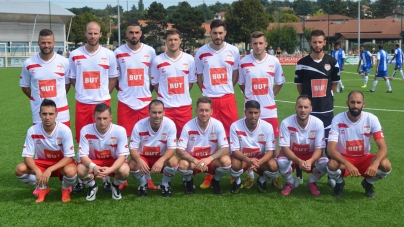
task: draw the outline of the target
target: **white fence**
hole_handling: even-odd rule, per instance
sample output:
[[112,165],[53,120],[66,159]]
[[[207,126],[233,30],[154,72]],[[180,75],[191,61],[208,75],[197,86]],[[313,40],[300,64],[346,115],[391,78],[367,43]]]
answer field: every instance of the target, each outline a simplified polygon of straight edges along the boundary
[[[25,45],[19,45],[21,46],[15,45],[7,46],[7,43],[0,43],[0,68],[9,67],[21,67],[26,59],[38,53],[40,50],[38,46],[32,46],[31,48]],[[57,52],[59,48],[62,50],[64,50],[63,46],[55,46],[53,51]],[[66,56],[66,54],[64,51],[63,55]]]

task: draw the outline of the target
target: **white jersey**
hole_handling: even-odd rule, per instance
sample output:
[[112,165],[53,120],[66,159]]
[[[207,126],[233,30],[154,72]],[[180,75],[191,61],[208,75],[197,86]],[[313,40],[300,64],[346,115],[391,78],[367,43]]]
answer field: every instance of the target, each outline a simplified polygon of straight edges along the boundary
[[295,113],[285,119],[281,122],[280,133],[280,139],[279,143],[281,147],[289,147],[290,150],[297,155],[301,155],[305,154],[312,153],[317,149],[326,147],[324,133],[324,129],[323,122],[318,118],[309,114],[308,122],[305,128],[301,128],[297,121],[297,117]]
[[109,78],[114,78],[118,77],[117,65],[114,53],[110,50],[101,46],[92,54],[88,53],[84,46],[71,52],[69,60],[70,68],[70,79],[76,79],[75,88],[76,92],[75,96],[77,101],[87,104],[98,104],[111,99],[109,91]]
[[22,153],[22,157],[30,157],[36,159],[46,160],[51,161],[59,161],[65,157],[69,157],[74,158],[75,155],[74,148],[72,133],[69,127],[56,121],[56,125],[52,133],[48,135],[43,128],[43,124],[42,123],[31,126],[28,130]]
[[96,123],[92,123],[87,125],[83,127],[80,133],[81,136],[79,146],[79,157],[87,156],[91,159],[116,159],[122,156],[127,156],[129,153],[127,141],[126,130],[121,126],[110,123],[110,126],[107,132],[103,135],[100,134],[96,128]]
[[44,98],[51,99],[56,103],[58,114],[56,121],[61,122],[68,122],[70,119],[68,103],[67,101],[65,85],[70,84],[69,73],[69,60],[55,53],[53,56],[48,62],[41,60],[39,53],[31,57],[24,62],[19,83],[21,87],[27,88],[31,88],[31,94],[30,101],[32,113],[33,123],[37,124],[42,122],[39,115],[40,106]]
[[258,121],[256,129],[252,132],[248,129],[245,123],[245,117],[233,123],[230,128],[230,147],[232,152],[236,151],[240,151],[247,157],[251,158],[258,157],[264,155],[267,151],[271,151],[275,150],[276,146],[273,128],[269,123],[260,119]]
[[334,117],[332,121],[331,128],[328,139],[329,142],[337,142],[336,150],[342,154],[348,156],[360,156],[365,155],[370,153],[370,138],[373,133],[374,140],[382,139],[384,137],[380,123],[377,117],[370,113],[362,111],[360,119],[356,122],[352,122],[349,120],[347,112],[340,113]]
[[156,57],[152,63],[151,69],[152,79],[152,85],[159,84],[158,91],[158,99],[162,101],[165,107],[178,107],[190,105],[192,104],[189,91],[189,83],[195,83],[197,80],[195,71],[194,58],[190,55],[186,53],[182,52],[177,59],[171,59],[165,52]]
[[150,125],[150,121],[149,117],[143,119],[136,123],[133,129],[130,142],[130,149],[137,150],[140,155],[147,156],[158,157],[163,156],[168,149],[176,149],[176,133],[177,133],[175,124],[170,118],[164,117],[162,122],[158,131],[156,132],[152,129]]
[[141,46],[138,50],[134,51],[126,44],[121,46],[114,51],[116,58],[120,76],[118,96],[118,100],[133,109],[136,110],[142,109],[150,103],[152,99],[152,95],[149,87],[150,83],[150,72],[149,70],[151,63],[155,57],[155,52],[153,48],[145,44],[141,44]]
[[221,50],[216,51],[209,47],[210,43],[206,44],[199,49],[196,54],[195,59],[197,74],[203,74],[203,81],[202,92],[203,96],[214,97],[220,97],[227,94],[233,94],[234,92],[233,84],[232,79],[232,75],[234,70],[238,70],[240,58],[239,50],[234,46],[224,42],[224,46]]
[[181,135],[179,139],[177,148],[184,150],[191,154],[194,157],[198,158],[198,159],[207,157],[213,154],[220,148],[228,147],[228,141],[224,129],[223,124],[219,121],[211,117],[208,125],[204,132],[202,131],[199,126],[197,117],[186,123],[182,131]]
[[246,56],[240,61],[239,72],[239,77],[238,81],[239,85],[245,85],[245,101],[252,100],[258,101],[261,105],[261,118],[277,118],[277,110],[275,102],[275,97],[273,90],[274,85],[282,85],[285,81],[285,79],[281,65],[279,61],[276,57],[266,54],[266,57],[260,62],[255,59],[252,54]]

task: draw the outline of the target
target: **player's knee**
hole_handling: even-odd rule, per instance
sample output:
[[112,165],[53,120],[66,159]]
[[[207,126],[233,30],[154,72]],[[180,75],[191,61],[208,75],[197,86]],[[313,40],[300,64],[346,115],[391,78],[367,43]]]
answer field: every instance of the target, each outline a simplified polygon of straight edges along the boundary
[[62,174],[67,177],[69,178],[74,177],[77,173],[77,169],[76,165],[72,164],[69,164],[64,167],[63,166]]
[[231,157],[231,165],[233,170],[238,171],[242,168],[242,161],[237,159],[233,157],[232,159]]
[[21,163],[17,165],[15,169],[15,175],[18,176],[22,176],[22,175],[27,173],[28,172],[28,168],[25,163]]
[[340,165],[336,160],[332,159],[329,160],[327,165],[329,170],[331,171],[335,171],[339,169]]
[[379,169],[384,172],[390,172],[392,167],[391,164],[391,162],[386,158],[385,158],[380,162],[379,167]]
[[130,169],[128,164],[126,163],[125,163],[119,168],[118,169],[117,175],[118,175],[120,179],[124,179],[128,178],[128,177],[130,173]]
[[167,162],[167,166],[170,167],[177,167],[179,162],[176,156],[172,156]]
[[77,167],[77,176],[78,174],[79,178],[82,178],[88,175],[89,171],[89,168],[87,167],[83,164],[79,164]]
[[191,164],[187,161],[185,160],[180,160],[178,163],[178,168],[184,170],[188,170],[188,169],[190,165]]
[[231,164],[231,160],[229,156],[228,155],[224,155],[226,156],[223,156],[219,159],[221,166],[230,166]]
[[278,171],[278,165],[276,160],[275,159],[271,159],[266,163],[268,163],[269,171],[273,172]]

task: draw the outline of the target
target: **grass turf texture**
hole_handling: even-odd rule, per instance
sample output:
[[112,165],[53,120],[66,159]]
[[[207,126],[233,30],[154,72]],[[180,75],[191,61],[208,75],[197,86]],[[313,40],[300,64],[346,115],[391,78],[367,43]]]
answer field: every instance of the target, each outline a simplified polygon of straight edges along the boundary
[[[37,225],[48,226],[141,226],[240,226],[244,225],[257,226],[268,224],[272,226],[300,225],[323,226],[401,226],[404,221],[404,200],[402,195],[403,167],[404,158],[401,152],[404,144],[401,138],[404,132],[401,121],[404,111],[403,103],[404,83],[400,82],[400,75],[392,82],[393,94],[386,94],[387,89],[384,81],[380,80],[375,93],[366,93],[366,89],[361,89],[364,80],[356,73],[356,66],[347,66],[342,76],[345,88],[344,92],[335,94],[335,114],[347,110],[345,102],[349,91],[357,89],[364,91],[366,104],[365,110],[376,114],[381,122],[389,152],[388,156],[393,166],[393,171],[387,178],[375,183],[376,200],[367,198],[360,184],[362,178],[347,178],[343,198],[335,199],[332,195],[332,189],[328,186],[326,176],[318,182],[321,195],[317,197],[312,196],[305,185],[298,186],[288,197],[281,196],[280,192],[267,182],[268,189],[266,194],[258,194],[256,185],[250,190],[242,189],[239,195],[230,195],[230,173],[221,180],[221,186],[224,194],[220,196],[214,195],[210,189],[203,190],[198,187],[203,180],[204,174],[195,175],[196,195],[186,195],[181,184],[182,178],[178,173],[173,179],[173,198],[165,199],[160,195],[160,191],[149,191],[148,196],[142,199],[136,196],[138,183],[131,176],[128,178],[129,186],[122,191],[123,199],[115,202],[109,193],[103,191],[102,182],[98,180],[99,189],[96,201],[90,202],[85,201],[86,190],[80,193],[71,195],[72,203],[61,203],[61,182],[54,177],[50,181],[51,192],[43,204],[35,204],[35,198],[32,194],[33,187],[22,184],[14,175],[14,166],[23,161],[21,153],[27,130],[32,124],[29,100],[22,92],[18,84],[20,68],[0,69],[0,84],[2,109],[0,113],[0,142],[0,149],[2,153],[0,175],[1,204],[0,209],[0,225],[9,226],[33,226]],[[294,103],[297,96],[296,87],[293,83],[294,67],[283,67],[287,82],[283,86],[276,98],[278,108],[279,122],[294,112]],[[74,88],[68,94],[70,109],[72,130],[74,133]],[[243,116],[243,96],[236,84],[236,92],[239,116]],[[201,95],[196,83],[191,92],[194,101]],[[117,99],[114,91],[112,102],[115,123]],[[158,183],[161,179],[161,175],[152,175],[154,182]],[[374,77],[370,77],[367,90],[371,88]],[[372,141],[372,152],[376,152],[376,146]],[[303,177],[306,183],[308,175],[304,173]],[[393,70],[390,64],[390,75]],[[246,178],[244,173],[242,180]]]

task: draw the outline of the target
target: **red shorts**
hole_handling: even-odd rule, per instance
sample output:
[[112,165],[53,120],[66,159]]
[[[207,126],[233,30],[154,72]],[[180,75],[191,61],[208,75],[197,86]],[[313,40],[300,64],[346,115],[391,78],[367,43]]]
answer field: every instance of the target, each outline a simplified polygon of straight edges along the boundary
[[[80,140],[80,132],[83,127],[91,123],[95,123],[94,116],[94,110],[97,104],[87,104],[76,101],[76,106],[75,115],[76,119],[75,120],[76,140],[79,144]],[[110,100],[103,102],[109,106],[110,106]]]
[[212,108],[213,110],[212,117],[218,120],[223,124],[226,134],[226,135],[229,139],[230,134],[229,132],[231,124],[238,120],[238,111],[236,101],[234,94],[227,94],[221,97],[211,97],[212,103]]
[[[58,163],[60,161],[52,161],[39,159],[35,159],[34,161],[36,165],[41,171],[42,173],[48,169],[50,167]],[[57,177],[61,180],[63,179],[63,175],[61,175],[61,168],[58,169],[52,172],[51,177]],[[76,165],[72,158],[72,162],[69,164],[72,164],[76,166]]]
[[186,123],[192,119],[192,105],[188,105],[186,106],[177,107],[171,108],[165,108],[165,117],[167,117],[174,121],[174,122],[176,126],[177,134],[177,138],[179,138],[181,134],[183,128]]
[[[162,157],[160,156],[146,156],[140,155],[140,158],[147,163],[150,169],[152,168],[152,167],[155,163],[156,162]],[[161,173],[163,173],[163,167],[160,172]]]
[[[258,170],[257,171],[253,171],[256,173],[260,175],[260,176],[264,173],[262,171]],[[248,166],[246,165],[243,169],[244,172],[248,171]],[[259,155],[261,156],[254,157],[252,158],[257,158],[259,160],[265,155]],[[231,158],[235,158],[232,156],[231,154]]]
[[135,110],[131,108],[124,103],[118,101],[117,116],[117,124],[125,128],[127,136],[131,136],[132,131],[135,124],[140,120],[149,116],[148,113],[148,105],[141,109],[137,110]]
[[275,138],[278,137],[280,132],[279,133],[279,129],[278,118],[265,118],[261,119],[271,124],[272,128],[273,126],[274,134]]
[[[347,156],[343,155],[343,157],[357,168],[360,173],[363,177],[370,177],[367,175],[365,175],[366,170],[367,170],[375,156],[375,154],[366,154],[368,155],[358,156]],[[346,168],[343,177],[345,177],[349,176],[349,172]]]

